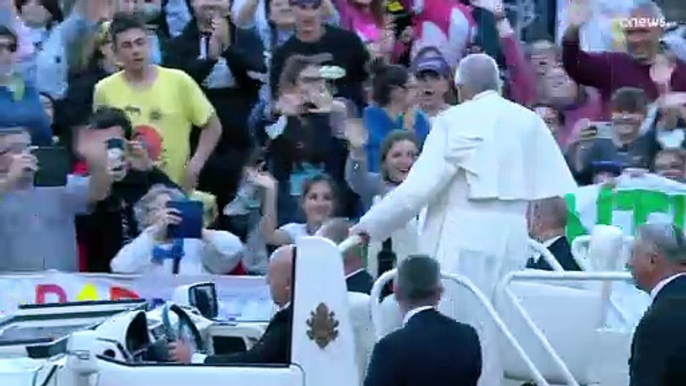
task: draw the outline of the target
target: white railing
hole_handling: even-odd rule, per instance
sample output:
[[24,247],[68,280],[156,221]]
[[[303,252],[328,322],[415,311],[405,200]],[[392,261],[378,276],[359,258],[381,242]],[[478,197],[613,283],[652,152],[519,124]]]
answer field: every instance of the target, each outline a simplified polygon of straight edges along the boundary
[[540,243],[532,239],[529,239],[529,247],[541,255],[541,256],[549,265],[555,271],[564,271],[563,267],[562,267],[554,256],[547,247]]
[[[521,271],[519,272],[512,272],[504,277],[498,285],[498,292],[502,291],[511,301],[520,315],[539,341],[545,350],[553,359],[556,365],[562,372],[569,386],[580,386],[569,369],[556,352],[542,331],[537,327],[520,301],[509,288],[509,284],[514,281],[585,281],[601,281],[605,282],[614,281],[631,281],[632,277],[629,273],[619,272],[578,272],[564,271],[560,272],[550,271]],[[604,310],[610,304],[609,291],[603,290],[601,303]]]
[[[520,357],[525,363],[529,369],[532,376],[537,385],[542,386],[551,386],[544,378],[531,359],[498,314],[486,296],[466,277],[456,274],[441,273],[441,279],[453,282],[466,289],[474,295],[485,309],[500,331],[514,348]],[[381,338],[382,325],[380,305],[380,297],[382,289],[389,281],[395,279],[398,270],[394,269],[386,272],[378,278],[374,284],[370,294],[372,319],[377,336],[377,340]]]

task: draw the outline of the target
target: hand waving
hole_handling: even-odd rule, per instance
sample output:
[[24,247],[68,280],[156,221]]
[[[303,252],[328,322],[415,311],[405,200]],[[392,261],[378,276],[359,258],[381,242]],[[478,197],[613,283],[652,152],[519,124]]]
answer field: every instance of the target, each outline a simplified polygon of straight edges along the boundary
[[590,5],[589,0],[572,0],[569,5],[567,14],[568,18],[569,25],[572,26],[579,27],[585,24],[591,18],[592,12]]
[[368,141],[369,134],[363,123],[361,119],[351,118],[346,121],[345,126],[345,137],[350,145],[352,149],[361,149],[365,147]]
[[671,80],[675,67],[674,63],[670,63],[669,59],[662,55],[657,55],[655,62],[650,69],[650,76],[652,81],[660,88],[665,92],[669,92],[669,84]]

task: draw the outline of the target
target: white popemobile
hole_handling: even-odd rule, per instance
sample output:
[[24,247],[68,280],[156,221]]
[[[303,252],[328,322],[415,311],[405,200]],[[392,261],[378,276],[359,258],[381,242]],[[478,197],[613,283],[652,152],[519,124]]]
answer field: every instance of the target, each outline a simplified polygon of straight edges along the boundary
[[[145,301],[112,301],[23,306],[14,314],[0,319],[0,386],[127,386],[145,384],[172,386],[204,385],[261,386],[360,386],[374,342],[387,333],[384,320],[398,317],[365,294],[346,293],[341,252],[360,240],[353,237],[339,246],[319,237],[306,237],[298,240],[294,268],[293,317],[290,365],[185,365],[168,362],[167,343],[181,336],[194,340],[198,352],[222,354],[248,349],[263,333],[266,323],[217,322],[217,299],[213,282],[178,287],[171,302],[150,311]],[[511,274],[503,282],[494,306],[467,279],[454,275],[443,275],[444,279],[456,282],[479,298],[502,332],[501,346],[505,360],[506,378],[520,383],[532,380],[543,386],[554,384],[618,386],[627,384],[627,360],[631,331],[609,332],[605,330],[606,305],[612,303],[605,284],[573,286],[558,283],[567,280],[627,281],[628,274],[619,272],[533,273],[524,271]],[[598,232],[591,241],[590,254],[601,249],[598,245],[616,245],[609,235]],[[382,275],[375,284],[371,298],[376,300],[383,286],[396,272],[392,270]],[[616,256],[618,251],[605,248],[601,257]]]

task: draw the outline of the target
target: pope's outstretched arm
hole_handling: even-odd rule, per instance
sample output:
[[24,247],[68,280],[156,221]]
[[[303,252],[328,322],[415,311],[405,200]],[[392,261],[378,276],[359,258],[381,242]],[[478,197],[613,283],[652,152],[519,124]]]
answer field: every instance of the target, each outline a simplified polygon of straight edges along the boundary
[[446,160],[446,152],[448,141],[448,123],[440,116],[435,122],[425,142],[422,152],[414,164],[404,182],[387,195],[382,201],[372,207],[361,219],[359,223],[351,230],[355,233],[363,233],[368,235],[372,241],[382,241],[388,238],[392,232],[401,227],[418,214],[422,208],[432,200],[451,180],[458,170],[456,165]]

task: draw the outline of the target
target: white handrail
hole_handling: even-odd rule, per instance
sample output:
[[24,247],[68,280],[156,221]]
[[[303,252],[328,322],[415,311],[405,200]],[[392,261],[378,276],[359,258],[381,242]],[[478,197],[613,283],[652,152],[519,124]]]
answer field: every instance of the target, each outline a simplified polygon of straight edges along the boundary
[[338,245],[338,248],[341,253],[347,252],[350,249],[358,245],[362,244],[364,240],[361,236],[357,235],[352,235]]
[[533,239],[529,239],[529,247],[533,249],[536,252],[540,253],[542,258],[547,262],[554,271],[565,271],[561,265],[547,247],[541,243]]
[[556,352],[544,334],[535,324],[526,310],[525,310],[520,301],[509,288],[509,284],[513,281],[533,280],[550,281],[629,281],[633,279],[629,273],[619,272],[594,272],[564,271],[560,272],[554,271],[520,271],[507,274],[498,285],[498,289],[503,291],[512,302],[515,308],[539,341],[545,350],[553,359],[555,363],[562,372],[569,385],[574,386],[580,386],[569,369]]
[[[490,317],[492,318],[498,328],[517,352],[529,369],[537,385],[542,386],[551,386],[544,378],[531,359],[499,316],[486,296],[467,278],[461,275],[453,274],[441,273],[441,278],[445,280],[449,280],[466,289],[474,295],[485,308]],[[380,307],[380,298],[381,292],[386,283],[395,278],[397,274],[397,269],[393,269],[384,273],[375,282],[370,293],[372,319],[378,341],[382,338],[381,334],[382,326]]]

